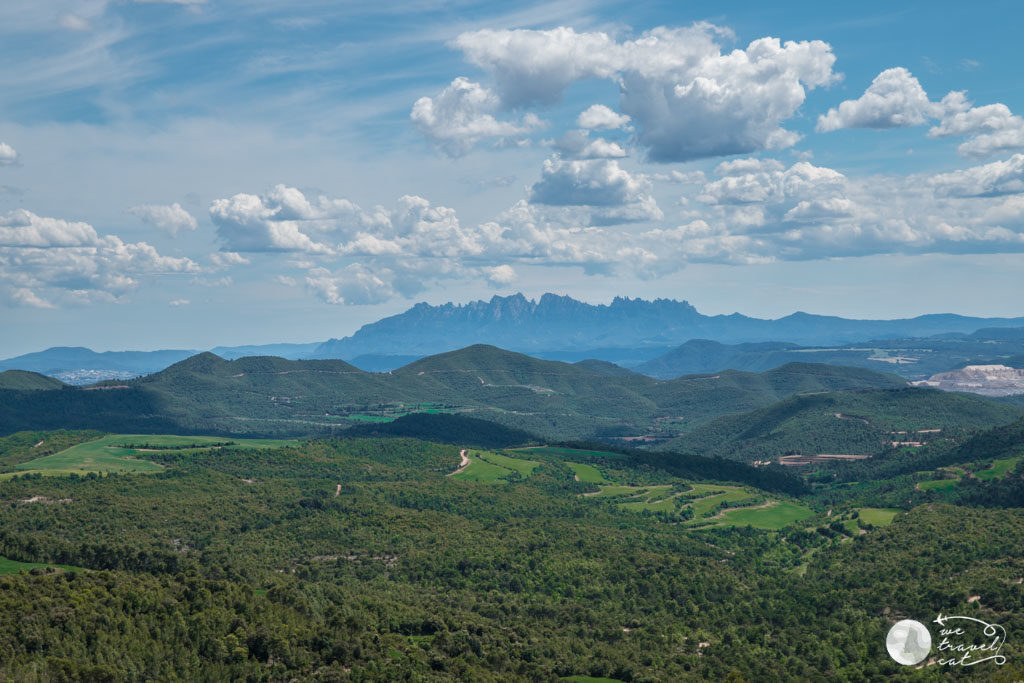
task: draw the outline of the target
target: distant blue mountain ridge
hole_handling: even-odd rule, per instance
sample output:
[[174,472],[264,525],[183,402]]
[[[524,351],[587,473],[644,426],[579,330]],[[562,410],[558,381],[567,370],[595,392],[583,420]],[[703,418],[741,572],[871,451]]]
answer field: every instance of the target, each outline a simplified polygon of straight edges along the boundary
[[[669,299],[646,300],[617,297],[609,304],[591,304],[549,293],[534,301],[518,294],[461,304],[430,305],[422,302],[402,313],[365,325],[349,337],[304,344],[274,344],[216,347],[209,350],[226,359],[257,355],[278,356],[289,359],[343,359],[369,371],[387,371],[423,356],[450,351],[474,344],[488,344],[549,359],[572,362],[594,358],[632,367],[652,360],[691,340],[711,340],[720,344],[740,345],[766,343],[797,345],[817,346],[854,344],[871,340],[948,335],[955,337],[976,333],[1009,340],[1024,336],[1024,323],[1024,318],[985,318],[948,314],[933,314],[898,320],[857,320],[799,312],[777,319],[759,319],[740,314],[705,316],[688,302]],[[34,371],[78,384],[114,377],[128,377],[155,372],[199,352],[195,350],[121,351],[95,352],[83,347],[56,347],[0,361],[0,371],[11,369]],[[733,351],[768,351],[768,348],[745,347],[728,352],[717,350],[711,356],[734,356]],[[662,363],[659,369],[666,375],[677,369]],[[701,365],[689,358],[678,366],[694,367]]]

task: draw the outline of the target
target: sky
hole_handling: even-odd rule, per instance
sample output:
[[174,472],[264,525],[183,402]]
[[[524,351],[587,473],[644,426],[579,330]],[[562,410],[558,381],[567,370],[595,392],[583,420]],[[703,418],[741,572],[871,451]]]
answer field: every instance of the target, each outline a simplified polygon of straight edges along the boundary
[[1024,10],[1018,2],[608,2],[581,0],[509,3],[422,0],[369,3],[249,0],[44,0],[0,5],[0,346],[0,358],[65,344],[103,350],[175,348],[327,340],[423,301],[460,303],[520,292],[534,298],[550,291],[601,304],[617,296],[686,299],[700,311],[776,318],[798,311],[865,318],[891,318],[943,312],[983,316],[1024,316],[1024,88],[1018,75],[1024,52],[1018,33]]

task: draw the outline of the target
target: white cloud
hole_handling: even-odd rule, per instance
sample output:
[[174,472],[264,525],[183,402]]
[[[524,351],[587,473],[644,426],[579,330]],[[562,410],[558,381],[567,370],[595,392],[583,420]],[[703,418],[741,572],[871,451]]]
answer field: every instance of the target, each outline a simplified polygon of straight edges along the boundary
[[216,199],[210,207],[210,215],[217,228],[218,235],[230,250],[244,252],[306,252],[314,254],[326,254],[332,251],[327,245],[315,241],[299,229],[298,220],[278,219],[278,214],[288,217],[290,207],[270,196],[261,196],[239,193],[228,199]]
[[590,139],[586,130],[570,130],[559,138],[549,142],[562,156],[573,159],[625,158],[628,152],[617,143],[608,141],[603,138]]
[[482,269],[488,282],[493,286],[498,287],[503,287],[512,284],[517,278],[517,274],[513,267],[507,264],[504,264],[492,267],[486,267]]
[[597,129],[608,130],[621,128],[627,125],[631,120],[629,116],[616,113],[607,106],[600,104],[594,104],[580,114],[577,119],[577,123],[581,128],[590,129]]
[[19,156],[18,152],[8,144],[4,142],[0,142],[0,166],[8,166],[17,163]]
[[143,221],[174,237],[182,230],[197,230],[197,224],[196,219],[178,204],[175,203],[169,206],[165,205],[143,205],[130,208],[128,211]]
[[177,299],[169,301],[168,305],[171,307],[178,307],[190,305],[190,301],[186,299]]
[[938,102],[931,102],[917,80],[905,69],[898,67],[881,72],[860,99],[845,101],[818,119],[817,131],[831,131],[843,128],[887,128],[916,125],[930,121],[938,121],[928,132],[928,137],[939,138],[955,136],[968,138],[957,148],[961,155],[970,158],[981,158],[1024,150],[1024,118],[1013,114],[1010,108],[1000,102],[973,108],[964,91],[951,91]]
[[440,149],[450,156],[455,157],[465,155],[480,141],[489,138],[500,138],[521,136],[540,126],[540,120],[532,114],[526,115],[521,123],[497,120],[494,115],[500,107],[500,100],[491,90],[460,76],[435,97],[422,97],[414,104],[410,117],[419,130]]
[[391,285],[379,276],[391,273],[375,273],[361,264],[351,264],[335,274],[325,268],[314,268],[305,279],[307,287],[328,304],[368,305],[382,303],[393,297],[395,292]]
[[617,206],[637,201],[651,191],[650,183],[642,176],[634,176],[619,166],[616,160],[564,160],[555,158],[543,161],[541,179],[530,188],[530,198],[533,202],[557,206]]
[[470,62],[486,70],[494,80],[504,107],[556,102],[571,83],[590,78],[614,79],[621,87],[621,110],[638,125],[637,142],[647,149],[648,158],[658,162],[681,161],[791,146],[800,136],[779,126],[793,115],[804,100],[806,89],[827,85],[837,80],[831,69],[835,59],[828,44],[820,41],[782,43],[773,37],[754,40],[746,49],[723,53],[716,39],[727,32],[706,23],[684,28],[656,28],[635,40],[618,42],[604,33],[579,33],[564,27],[546,31],[518,30],[484,30],[461,34],[454,42]]
[[52,309],[56,307],[53,304],[41,298],[28,288],[15,288],[10,293],[9,297],[11,302],[20,306],[35,308]]
[[89,224],[39,216],[26,210],[19,209],[9,213],[6,217],[0,217],[0,247],[38,247],[38,248],[91,246],[99,243],[99,238],[94,228]]
[[220,252],[215,252],[210,254],[210,261],[218,268],[226,268],[239,265],[246,265],[252,262],[237,252],[223,251]]
[[991,197],[1003,195],[1024,193],[1024,154],[1016,154],[1009,159],[935,176],[930,181],[939,196],[948,197]]
[[970,108],[963,93],[951,93],[943,101],[947,106],[948,113],[939,124],[929,131],[929,137],[968,136],[967,140],[958,146],[958,150],[961,155],[970,158],[983,158],[998,154],[1024,150],[1024,119],[1012,113],[1006,105],[1000,103]]
[[816,166],[804,161],[798,162],[786,170],[775,160],[764,161],[750,159],[723,163],[718,166],[717,173],[724,177],[706,184],[698,198],[705,203],[719,205],[752,204],[770,204],[775,205],[834,196],[842,192],[846,180],[844,176],[832,169]]
[[877,75],[862,96],[855,100],[847,100],[818,118],[817,129],[820,133],[846,128],[872,128],[881,129],[919,125],[942,114],[940,106],[930,101],[917,79],[904,67],[894,67],[886,70]]
[[98,235],[94,228],[86,223],[40,216],[24,210],[17,210],[0,219],[0,281],[12,287],[12,301],[38,306],[43,304],[80,305],[101,301],[112,301],[136,287],[140,279],[169,274],[199,273],[202,269],[189,258],[163,256],[145,242],[125,243],[116,235]]

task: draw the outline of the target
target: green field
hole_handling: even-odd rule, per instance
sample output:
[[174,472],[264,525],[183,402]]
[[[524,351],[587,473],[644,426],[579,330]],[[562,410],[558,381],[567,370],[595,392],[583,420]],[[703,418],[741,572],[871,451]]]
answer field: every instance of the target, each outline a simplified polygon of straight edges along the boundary
[[7,559],[0,556],[0,575],[13,574],[37,568],[53,567],[65,570],[81,570],[81,568],[72,566],[41,563],[21,562]]
[[802,506],[786,502],[779,502],[763,508],[743,508],[731,509],[724,512],[719,522],[720,526],[749,526],[762,529],[780,529],[788,525],[807,518],[815,514],[811,510]]
[[1024,456],[1018,456],[1016,457],[993,460],[992,465],[989,469],[976,472],[975,475],[978,479],[987,480],[991,480],[1001,478],[1007,474]]
[[664,498],[672,488],[671,485],[636,486],[622,485],[610,485],[608,486],[602,486],[599,492],[592,494],[585,494],[589,497],[600,499],[603,498],[614,498],[628,495],[634,498],[644,500]]
[[523,477],[528,477],[540,463],[535,461],[512,458],[488,451],[469,453],[470,463],[464,470],[452,475],[452,478],[465,481],[494,482],[506,479],[516,471]]
[[[641,512],[645,510],[653,512],[673,512],[675,509],[675,496],[669,495],[665,498],[661,498],[658,494],[646,496],[646,499],[634,502],[624,502],[619,505],[620,508],[636,512]],[[668,490],[663,493],[668,495]]]
[[104,474],[113,472],[154,473],[165,469],[160,464],[142,459],[148,452],[191,451],[193,446],[200,449],[231,441],[231,445],[224,447],[233,450],[251,448],[273,448],[288,445],[298,445],[298,441],[266,439],[228,439],[220,437],[166,435],[134,435],[116,434],[77,445],[60,452],[16,465],[19,472],[0,474],[0,480],[28,473],[37,473],[47,476],[96,473]]
[[716,506],[723,502],[735,503],[743,501],[754,497],[749,493],[740,487],[693,485],[694,489],[710,492],[715,491],[725,491],[715,495],[711,495],[694,500],[691,505],[694,513],[694,520],[700,521],[705,514],[709,512]]
[[901,510],[890,508],[859,508],[859,518],[866,523],[876,526],[889,526],[900,511]]
[[595,467],[590,465],[579,463],[565,462],[565,465],[572,469],[578,481],[586,483],[603,484],[609,483],[603,476],[599,470]]
[[535,454],[560,457],[589,458],[604,458],[625,459],[629,457],[619,453],[575,449],[552,446],[540,446],[520,449],[518,450]]
[[958,479],[942,479],[940,480],[935,480],[920,482],[916,486],[921,490],[929,491],[932,490],[948,490],[956,487],[958,483]]

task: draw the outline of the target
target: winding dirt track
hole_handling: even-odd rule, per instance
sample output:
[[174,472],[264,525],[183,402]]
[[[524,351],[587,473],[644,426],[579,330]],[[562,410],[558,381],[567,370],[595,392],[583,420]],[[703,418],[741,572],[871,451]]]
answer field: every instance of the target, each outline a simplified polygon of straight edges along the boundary
[[446,476],[451,476],[459,473],[463,471],[471,462],[467,454],[467,449],[460,449],[460,457],[461,459],[459,467],[453,472]]

